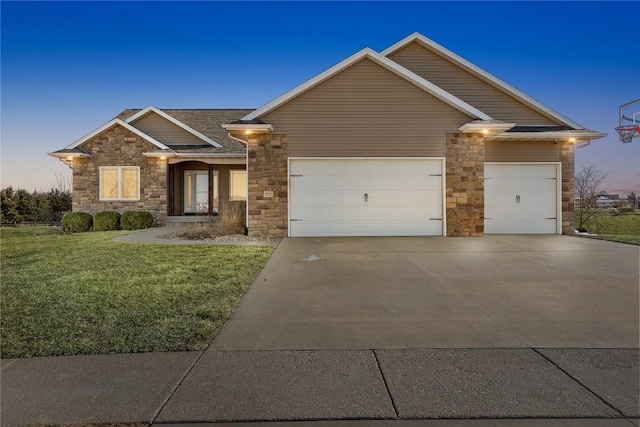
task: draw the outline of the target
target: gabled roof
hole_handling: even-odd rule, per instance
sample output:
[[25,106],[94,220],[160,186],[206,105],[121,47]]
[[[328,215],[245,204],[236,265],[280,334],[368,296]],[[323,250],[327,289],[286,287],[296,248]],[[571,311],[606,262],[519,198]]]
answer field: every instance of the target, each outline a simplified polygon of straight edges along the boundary
[[253,120],[260,117],[277,108],[335,75],[356,63],[364,59],[368,59],[390,71],[458,110],[473,118],[485,120],[491,120],[491,117],[465,102],[398,64],[369,48],[365,48],[360,51],[304,83],[249,114],[243,117],[243,120]]
[[[215,153],[244,154],[246,151],[245,145],[229,137],[227,132],[222,128],[221,124],[233,122],[255,110],[252,109],[161,109],[162,112],[170,116],[209,138],[217,142],[221,147],[208,146],[208,152]],[[137,109],[128,109],[121,112],[117,117],[123,120],[127,119],[143,110]],[[171,146],[171,144],[166,144],[175,150],[177,146]]]
[[584,129],[584,127],[566,117],[498,78],[423,35],[417,32],[415,32],[386,49],[380,53],[386,57],[408,45],[411,43],[416,42],[444,57],[464,69],[496,87],[511,96],[537,111],[562,123],[574,129]]
[[154,145],[161,149],[170,149],[165,145],[134,127],[130,124],[118,118],[113,119],[97,129],[69,145],[64,149],[72,149],[77,147],[83,143],[94,137],[99,134],[115,126],[121,126],[144,139]]
[[134,124],[138,120],[151,113],[154,113],[169,121],[175,125],[179,127],[200,139],[216,147],[221,148],[222,146],[210,138],[206,136],[189,126],[153,106],[148,106],[125,120],[127,123]]

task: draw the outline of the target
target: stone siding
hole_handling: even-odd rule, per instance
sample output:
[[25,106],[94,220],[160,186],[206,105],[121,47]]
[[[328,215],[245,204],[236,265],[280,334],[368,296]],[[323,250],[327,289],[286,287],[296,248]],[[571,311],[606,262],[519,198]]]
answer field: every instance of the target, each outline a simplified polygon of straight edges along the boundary
[[[288,172],[287,168],[288,148],[288,139],[286,135],[265,135],[260,134],[248,137],[248,203],[247,208],[249,236],[264,237],[288,237]],[[273,197],[265,197],[265,191],[273,192]]]
[[574,209],[575,187],[575,144],[564,140],[560,146],[560,150],[562,174],[562,233],[570,235],[575,234],[575,213]]
[[484,236],[484,139],[481,135],[471,134],[451,134],[446,136],[445,150],[446,166],[446,235],[455,237]]
[[[90,158],[76,158],[73,162],[73,211],[80,211],[94,214],[100,211],[117,211],[121,213],[126,210],[143,210],[151,213],[159,225],[163,225],[166,221],[167,187],[167,161],[156,158],[145,157],[142,153],[150,151],[157,151],[157,147],[121,126],[117,126],[103,132],[79,146],[81,150],[90,155]],[[99,170],[100,166],[140,166],[140,201],[99,201]]]

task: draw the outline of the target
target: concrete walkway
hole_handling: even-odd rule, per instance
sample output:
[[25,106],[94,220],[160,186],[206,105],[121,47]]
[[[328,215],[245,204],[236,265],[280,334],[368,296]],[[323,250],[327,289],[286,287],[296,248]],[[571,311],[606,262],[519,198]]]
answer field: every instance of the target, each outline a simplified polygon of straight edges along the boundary
[[170,234],[180,230],[189,224],[187,223],[176,223],[162,227],[147,229],[121,236],[115,237],[113,240],[117,242],[140,244],[186,245],[231,245],[270,246],[275,247],[279,244],[280,240],[247,240],[237,241],[215,240],[185,240],[179,239],[161,238],[161,236]]
[[125,422],[186,423],[223,423],[218,425],[264,425],[321,426],[615,426],[639,425],[638,355],[639,319],[638,275],[639,247],[560,236],[497,236],[478,239],[433,238],[425,239],[284,239],[231,318],[205,352],[58,357],[2,360],[1,425]]

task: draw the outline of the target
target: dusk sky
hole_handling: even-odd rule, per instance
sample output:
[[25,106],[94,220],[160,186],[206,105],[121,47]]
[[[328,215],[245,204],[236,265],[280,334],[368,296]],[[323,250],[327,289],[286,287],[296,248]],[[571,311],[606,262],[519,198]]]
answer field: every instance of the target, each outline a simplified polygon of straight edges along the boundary
[[577,169],[592,164],[610,174],[602,190],[625,195],[632,191],[640,195],[640,137],[630,144],[620,143],[616,130],[619,105],[640,98],[640,2],[182,2],[1,2],[1,187],[47,190],[56,184],[56,175],[71,178],[71,169],[45,153],[60,149],[104,124],[126,108],[143,108],[151,104],[159,108],[258,108],[365,47],[380,51],[417,31],[584,126],[609,135],[576,152]]

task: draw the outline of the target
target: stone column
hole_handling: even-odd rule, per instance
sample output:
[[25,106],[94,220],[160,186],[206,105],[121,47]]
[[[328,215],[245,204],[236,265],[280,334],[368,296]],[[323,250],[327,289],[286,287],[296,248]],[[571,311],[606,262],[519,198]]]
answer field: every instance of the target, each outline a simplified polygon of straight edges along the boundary
[[288,177],[287,163],[288,139],[286,135],[280,135],[256,134],[248,137],[247,147],[248,159],[247,167],[248,175],[248,189],[247,212],[249,236],[264,237],[288,237],[288,191],[287,187]]
[[447,236],[459,237],[484,236],[484,137],[480,134],[447,134],[445,145],[446,167],[446,232]]
[[574,143],[567,141],[560,142],[560,151],[562,174],[562,233],[570,235],[575,233],[575,212],[574,208],[575,190],[575,147]]

